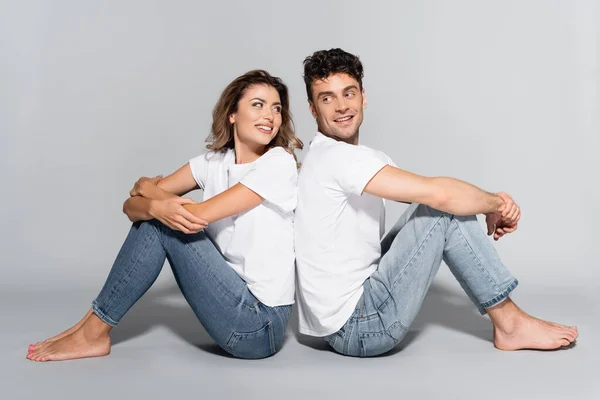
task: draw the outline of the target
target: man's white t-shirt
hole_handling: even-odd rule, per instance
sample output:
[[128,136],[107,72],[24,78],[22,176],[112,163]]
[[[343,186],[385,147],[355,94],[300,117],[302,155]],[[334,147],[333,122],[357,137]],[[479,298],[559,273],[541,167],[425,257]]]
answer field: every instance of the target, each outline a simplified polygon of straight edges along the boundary
[[235,164],[235,151],[231,148],[224,152],[209,152],[190,160],[189,165],[193,176],[200,188],[204,190],[204,201],[240,183],[261,196],[264,200],[260,205],[244,212],[213,222],[206,227],[206,232],[231,267],[246,283],[250,291],[263,303],[269,306],[285,305],[294,303],[294,255],[293,234],[294,212],[297,202],[297,165],[293,156],[280,147],[271,149],[254,162],[243,164]]
[[363,283],[376,269],[381,256],[381,239],[384,233],[385,211],[383,199],[363,192],[364,188],[377,172],[387,165],[395,165],[387,155],[364,146],[340,142],[317,133],[310,145],[299,175],[298,186],[298,202],[295,219],[295,239],[299,325],[300,332],[314,336],[326,336],[339,330],[352,314],[363,292]]

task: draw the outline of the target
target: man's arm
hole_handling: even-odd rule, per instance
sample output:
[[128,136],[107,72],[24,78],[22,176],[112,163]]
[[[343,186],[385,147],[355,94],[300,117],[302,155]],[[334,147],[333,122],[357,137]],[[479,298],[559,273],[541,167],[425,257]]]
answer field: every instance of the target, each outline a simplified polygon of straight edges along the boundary
[[429,178],[417,175],[388,165],[381,169],[364,188],[365,192],[387,199],[396,201],[425,204],[438,210],[461,216],[480,214],[501,213],[504,219],[511,220],[517,216],[518,207],[507,208],[506,202],[502,195],[490,193],[482,190],[473,185],[453,178],[439,177]]

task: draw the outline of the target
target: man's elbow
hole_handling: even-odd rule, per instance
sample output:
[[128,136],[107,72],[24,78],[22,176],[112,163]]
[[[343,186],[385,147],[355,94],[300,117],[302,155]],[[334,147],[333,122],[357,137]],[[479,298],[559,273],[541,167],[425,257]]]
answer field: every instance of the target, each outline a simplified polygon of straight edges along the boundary
[[437,187],[430,195],[428,200],[426,204],[427,205],[437,210],[443,211],[447,210],[451,202],[451,196],[447,191],[440,187]]

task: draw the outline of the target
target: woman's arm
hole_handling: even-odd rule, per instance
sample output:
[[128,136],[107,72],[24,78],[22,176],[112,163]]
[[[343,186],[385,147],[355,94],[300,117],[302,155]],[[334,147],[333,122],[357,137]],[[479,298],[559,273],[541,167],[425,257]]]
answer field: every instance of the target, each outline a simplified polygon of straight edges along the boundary
[[253,208],[262,203],[264,199],[258,194],[242,184],[238,183],[232,187],[209,199],[200,203],[192,204],[187,204],[183,207],[193,214],[209,223]]
[[126,200],[123,206],[123,211],[132,222],[156,218],[169,227],[188,233],[195,233],[205,228],[207,223],[183,208],[183,204],[194,204],[193,200],[179,197],[178,194],[184,194],[198,187],[192,174],[188,163],[166,178],[159,177],[151,178],[142,177],[138,180],[130,192],[130,198]]

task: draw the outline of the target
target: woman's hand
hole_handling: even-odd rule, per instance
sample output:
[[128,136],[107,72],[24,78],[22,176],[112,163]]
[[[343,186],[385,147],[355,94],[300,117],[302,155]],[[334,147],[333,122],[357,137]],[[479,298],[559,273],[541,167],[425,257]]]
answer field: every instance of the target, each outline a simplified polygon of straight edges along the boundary
[[188,198],[178,197],[156,200],[152,200],[149,211],[150,215],[172,229],[180,231],[187,234],[193,234],[199,232],[208,226],[208,222],[203,219],[196,216],[184,208],[183,205],[188,204],[197,204],[194,200]]
[[153,178],[143,177],[139,178],[130,191],[129,194],[131,197],[138,196],[149,197],[143,194],[148,191],[150,185],[157,186],[158,182],[164,178],[160,175]]

